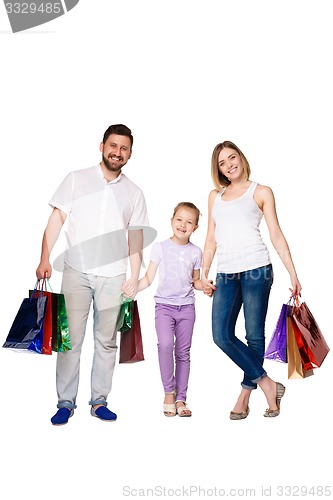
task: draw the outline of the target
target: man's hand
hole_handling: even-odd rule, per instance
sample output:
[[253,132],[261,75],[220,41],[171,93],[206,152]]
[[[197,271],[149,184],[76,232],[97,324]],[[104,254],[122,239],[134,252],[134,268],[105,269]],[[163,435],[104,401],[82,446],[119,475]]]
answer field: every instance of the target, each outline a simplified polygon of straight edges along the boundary
[[121,290],[125,299],[126,298],[134,299],[135,296],[137,292],[138,284],[138,280],[134,278],[130,278],[130,279],[124,282],[122,286]]
[[36,270],[36,275],[38,280],[45,278],[51,278],[52,272],[52,267],[49,262],[50,261],[44,261],[46,262],[41,261],[37,269]]

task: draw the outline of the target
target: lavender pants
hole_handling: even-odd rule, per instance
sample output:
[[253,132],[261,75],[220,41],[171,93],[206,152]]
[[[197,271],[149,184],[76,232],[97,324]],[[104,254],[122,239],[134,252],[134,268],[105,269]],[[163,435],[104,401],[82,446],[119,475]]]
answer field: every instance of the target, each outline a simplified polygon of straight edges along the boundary
[[190,353],[195,317],[195,304],[180,305],[180,306],[156,303],[155,308],[155,324],[158,341],[158,356],[162,382],[165,393],[171,393],[176,392],[176,400],[182,401],[186,401],[188,383],[190,368]]

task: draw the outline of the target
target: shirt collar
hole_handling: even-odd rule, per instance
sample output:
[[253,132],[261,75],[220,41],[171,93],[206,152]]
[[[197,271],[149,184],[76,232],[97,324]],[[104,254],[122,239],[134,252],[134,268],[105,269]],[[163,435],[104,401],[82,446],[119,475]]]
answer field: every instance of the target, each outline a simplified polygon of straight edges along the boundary
[[[121,177],[124,175],[121,171],[120,173],[116,178],[111,181],[107,181],[107,184],[114,184],[120,181]],[[97,167],[98,169],[98,173],[100,177],[101,178],[105,180],[106,180],[103,174],[102,168],[100,164],[100,162]]]

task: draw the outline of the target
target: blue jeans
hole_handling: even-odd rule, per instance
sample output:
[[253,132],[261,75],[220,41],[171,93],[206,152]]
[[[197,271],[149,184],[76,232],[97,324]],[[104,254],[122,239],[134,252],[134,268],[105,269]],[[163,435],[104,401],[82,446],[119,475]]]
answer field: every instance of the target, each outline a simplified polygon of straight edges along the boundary
[[[218,273],[216,279],[216,289],[213,296],[212,317],[212,323],[213,339],[216,345],[232,359],[244,372],[242,387],[249,390],[255,389],[259,381],[267,374],[263,367],[265,347],[265,321],[267,312],[269,296],[273,280],[273,273],[272,264],[247,271],[232,274]],[[235,336],[235,326],[242,304],[244,313],[246,336],[247,345]]]

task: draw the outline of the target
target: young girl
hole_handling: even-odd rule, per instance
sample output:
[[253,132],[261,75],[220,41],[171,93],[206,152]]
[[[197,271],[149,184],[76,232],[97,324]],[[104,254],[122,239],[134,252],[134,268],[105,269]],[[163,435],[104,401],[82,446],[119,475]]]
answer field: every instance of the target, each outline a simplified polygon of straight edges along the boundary
[[165,416],[173,416],[190,417],[192,413],[186,402],[186,398],[190,367],[190,350],[195,319],[195,300],[194,289],[203,290],[201,285],[200,274],[202,255],[201,249],[190,242],[190,237],[197,228],[200,212],[194,204],[187,202],[181,202],[175,207],[171,222],[173,234],[171,238],[154,244],[151,251],[151,259],[145,276],[139,280],[138,292],[151,285],[159,266],[159,285],[154,297],[155,301],[155,324],[158,341],[158,356],[162,382],[165,394],[163,409]]
[[[245,156],[237,146],[228,140],[215,146],[212,156],[212,178],[216,188],[209,195],[209,214],[207,235],[203,254],[202,287],[211,294],[213,286],[207,277],[216,251],[217,263],[216,290],[213,297],[212,318],[213,338],[218,347],[230,357],[244,372],[241,392],[230,416],[231,420],[245,419],[249,413],[249,401],[252,390],[259,386],[266,396],[268,408],[264,414],[265,417],[277,417],[280,412],[280,403],[286,389],[282,384],[271,379],[263,368],[263,361],[265,345],[265,321],[270,291],[273,280],[273,271],[268,249],[260,237],[259,226],[263,215],[266,221],[272,243],[290,275],[292,295],[300,295],[301,288],[287,242],[278,223],[273,192],[269,187],[250,181],[250,166]],[[235,325],[242,305],[245,319],[246,344],[235,336]]]

